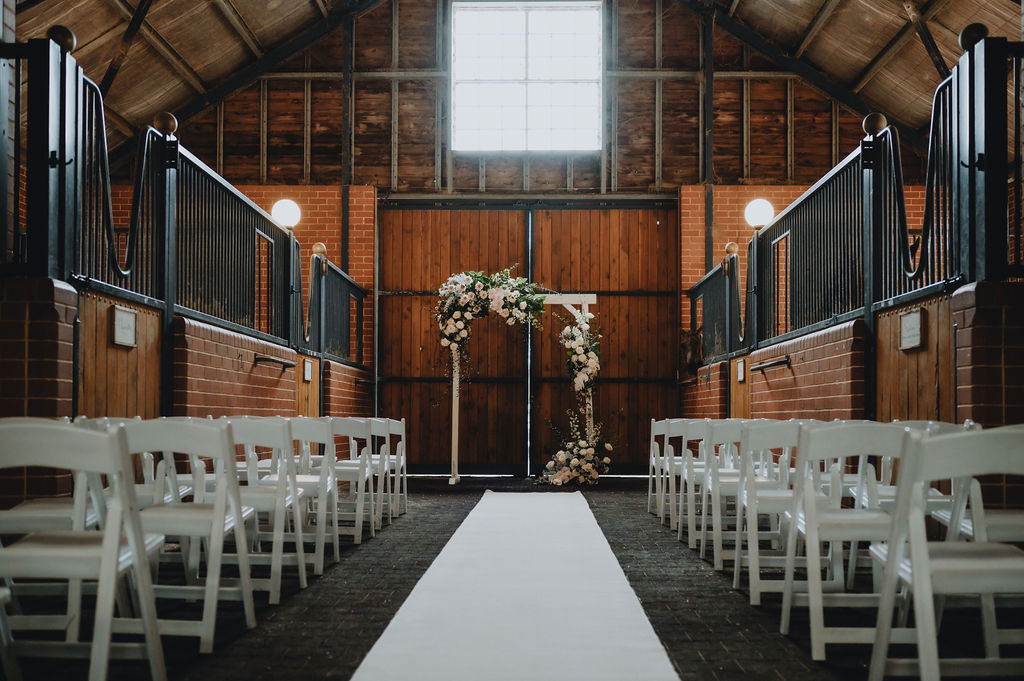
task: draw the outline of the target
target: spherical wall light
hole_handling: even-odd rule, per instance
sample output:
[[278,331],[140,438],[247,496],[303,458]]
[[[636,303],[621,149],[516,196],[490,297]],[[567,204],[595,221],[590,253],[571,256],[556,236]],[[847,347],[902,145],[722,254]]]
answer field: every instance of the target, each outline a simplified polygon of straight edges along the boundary
[[271,214],[275,221],[288,228],[293,228],[299,221],[301,217],[301,210],[297,203],[289,199],[283,199],[276,202],[272,209]]
[[760,228],[769,223],[774,217],[774,208],[766,199],[755,199],[746,206],[744,214],[746,220],[751,227]]

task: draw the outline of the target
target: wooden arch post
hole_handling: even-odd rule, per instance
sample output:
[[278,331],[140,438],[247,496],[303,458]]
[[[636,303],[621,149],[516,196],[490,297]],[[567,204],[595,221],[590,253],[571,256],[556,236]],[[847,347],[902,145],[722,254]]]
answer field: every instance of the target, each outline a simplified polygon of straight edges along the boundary
[[[452,409],[451,466],[450,485],[457,484],[460,480],[458,469],[459,411],[459,388],[460,372],[459,367],[460,359],[458,345],[451,345],[452,363]],[[581,313],[585,314],[590,311],[588,306],[596,304],[596,294],[551,294],[545,296],[544,305],[561,305],[576,317]],[[588,437],[593,433],[593,417],[592,394],[588,391],[586,407],[586,416]],[[573,306],[580,306],[580,310]]]

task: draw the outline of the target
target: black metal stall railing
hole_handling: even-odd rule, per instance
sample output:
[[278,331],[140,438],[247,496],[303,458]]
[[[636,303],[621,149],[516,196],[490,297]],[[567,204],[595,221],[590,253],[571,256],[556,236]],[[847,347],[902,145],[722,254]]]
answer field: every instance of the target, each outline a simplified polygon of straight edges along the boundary
[[739,320],[738,259],[734,254],[728,256],[687,291],[691,306],[691,329],[701,329],[701,356],[709,360],[726,355],[741,348],[743,343],[742,330]]
[[129,219],[116,223],[112,198],[102,95],[70,55],[49,40],[33,40],[23,44],[0,44],[0,118],[16,122],[10,135],[0,135],[0,173],[8,179],[7,191],[0,192],[0,214],[5,218],[0,234],[0,275],[55,278],[163,309],[162,412],[170,414],[173,376],[171,325],[175,315],[191,316],[295,348],[310,350],[350,363],[362,363],[364,289],[320,255],[314,255],[316,279],[312,284],[308,327],[303,323],[301,255],[295,236],[180,145],[170,129],[162,132],[148,126],[140,135]]
[[862,237],[863,183],[859,149],[850,154],[756,235],[753,248],[755,280],[752,284],[754,313],[757,339],[765,340],[791,335],[826,322],[832,322],[853,313],[863,305],[862,266]]

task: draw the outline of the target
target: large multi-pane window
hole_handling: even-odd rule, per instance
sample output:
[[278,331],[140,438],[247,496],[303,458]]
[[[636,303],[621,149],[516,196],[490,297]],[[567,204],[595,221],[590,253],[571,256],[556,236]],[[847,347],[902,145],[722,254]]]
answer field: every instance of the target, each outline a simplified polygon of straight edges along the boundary
[[585,0],[499,2],[501,1],[453,1],[452,82],[452,148],[457,151],[580,151],[601,148],[601,87],[602,61],[601,2]]

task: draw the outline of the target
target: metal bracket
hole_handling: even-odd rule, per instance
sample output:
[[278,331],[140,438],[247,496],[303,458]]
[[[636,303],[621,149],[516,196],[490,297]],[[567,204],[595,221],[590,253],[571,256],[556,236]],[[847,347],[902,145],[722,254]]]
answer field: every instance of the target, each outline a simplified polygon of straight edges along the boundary
[[282,369],[293,368],[297,365],[295,362],[290,361],[270,356],[260,355],[254,355],[253,365],[258,365],[262,363],[271,363],[280,365]]
[[781,366],[791,366],[790,356],[787,354],[782,358],[759,364],[750,367],[751,371],[763,371],[770,368]]

